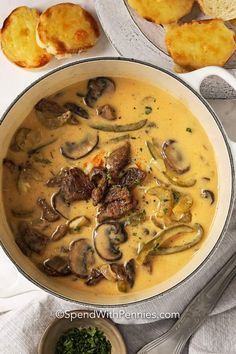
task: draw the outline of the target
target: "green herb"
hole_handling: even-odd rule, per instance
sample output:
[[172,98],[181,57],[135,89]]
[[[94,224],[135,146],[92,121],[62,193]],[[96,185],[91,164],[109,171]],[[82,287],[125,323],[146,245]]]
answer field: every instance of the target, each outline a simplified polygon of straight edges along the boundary
[[136,226],[145,221],[146,217],[146,210],[141,210],[143,211],[137,211],[123,218],[122,221],[123,221],[125,225],[129,225]]
[[192,129],[189,127],[187,127],[186,130],[187,132],[192,133]]
[[152,112],[152,107],[148,106],[145,106],[145,114],[148,115]]
[[82,329],[74,328],[70,329],[60,336],[56,346],[55,354],[111,354],[111,344],[109,340],[105,337],[104,333],[97,328],[93,327],[87,328],[80,328]]
[[165,213],[163,214],[167,214],[168,210],[168,208],[164,208],[163,212]]
[[173,195],[174,201],[176,203],[178,203],[181,195],[181,193],[175,190],[172,191]]
[[135,185],[139,185],[141,182],[141,180],[137,178],[134,182]]
[[112,178],[110,174],[107,174],[106,176],[107,180],[110,180],[108,181],[112,180]]
[[52,160],[50,160],[46,158],[41,158],[36,156],[34,159],[34,160],[36,163],[40,163],[46,165],[53,163],[50,161]]

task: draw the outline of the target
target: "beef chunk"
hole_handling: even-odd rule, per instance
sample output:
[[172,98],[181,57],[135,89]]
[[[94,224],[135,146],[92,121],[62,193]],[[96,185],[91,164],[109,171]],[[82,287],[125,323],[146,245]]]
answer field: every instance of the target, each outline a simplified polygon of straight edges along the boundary
[[43,252],[49,240],[49,238],[36,229],[31,227],[26,222],[22,222],[19,224],[18,231],[18,235],[16,239],[16,242],[22,251],[22,252],[28,256],[33,252],[40,254]]
[[90,178],[93,184],[94,182],[95,187],[92,192],[92,196],[93,204],[95,207],[103,198],[107,188],[107,178],[104,169],[100,168],[94,168],[91,173]]
[[115,150],[107,157],[106,162],[106,167],[108,171],[109,174],[113,180],[116,180],[119,174],[124,167],[129,163],[130,159],[130,144],[131,143],[127,142],[125,144]]
[[127,214],[136,207],[137,203],[137,202],[133,197],[129,190],[125,187],[114,186],[109,190],[104,202],[104,205],[99,209],[99,213],[97,217],[99,223],[109,219],[119,219]]
[[62,183],[62,181],[69,169],[68,168],[64,168],[60,170],[58,174],[57,174],[53,177],[47,181],[46,185],[49,187],[60,187]]
[[46,199],[42,198],[38,198],[37,202],[38,206],[42,209],[43,214],[42,217],[43,219],[48,221],[51,222],[57,221],[60,217],[58,213],[47,203]]
[[90,180],[88,176],[80,169],[75,167],[67,171],[67,172],[63,178],[61,185],[61,192],[63,199],[64,197],[65,202],[70,203],[74,201],[84,200],[88,200],[91,196],[94,185]]
[[140,184],[141,184],[146,177],[147,173],[144,171],[140,169],[136,168],[129,168],[125,173],[121,179],[119,183],[121,183],[119,184],[125,186],[130,189],[131,189]]
[[129,200],[130,196],[130,194],[129,190],[125,187],[118,186],[114,186],[110,188],[107,194],[104,202],[105,204],[110,203],[117,200]]

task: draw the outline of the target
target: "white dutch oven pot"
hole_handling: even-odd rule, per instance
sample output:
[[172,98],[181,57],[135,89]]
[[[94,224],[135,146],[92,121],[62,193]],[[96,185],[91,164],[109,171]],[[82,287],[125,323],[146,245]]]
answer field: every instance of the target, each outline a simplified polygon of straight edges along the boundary
[[[17,247],[5,217],[2,198],[0,196],[0,232],[2,245],[5,251],[20,271],[30,280],[37,285],[53,294],[69,300],[93,305],[106,306],[111,305],[112,307],[136,302],[164,295],[172,290],[177,286],[183,285],[184,281],[195,274],[213,254],[215,250],[219,245],[226,231],[233,207],[234,191],[234,167],[232,152],[236,153],[235,144],[229,141],[219,120],[209,105],[198,92],[202,80],[209,75],[218,75],[226,81],[236,90],[236,79],[223,69],[212,67],[201,69],[191,73],[177,76],[162,69],[146,63],[120,58],[99,58],[85,60],[67,65],[49,73],[35,82],[19,95],[8,109],[2,118],[0,129],[0,138],[2,143],[0,149],[1,160],[5,157],[9,143],[16,130],[39,100],[81,80],[86,80],[98,76],[115,76],[141,80],[164,89],[188,106],[204,128],[213,146],[218,166],[219,194],[215,218],[208,236],[200,250],[195,254],[190,262],[183,269],[166,281],[151,288],[135,293],[121,294],[117,296],[97,295],[73,290],[58,283],[57,278],[49,277],[39,271],[36,267]],[[15,292],[13,287],[11,293],[22,292],[26,289],[19,284]],[[2,181],[2,172],[0,177]]]

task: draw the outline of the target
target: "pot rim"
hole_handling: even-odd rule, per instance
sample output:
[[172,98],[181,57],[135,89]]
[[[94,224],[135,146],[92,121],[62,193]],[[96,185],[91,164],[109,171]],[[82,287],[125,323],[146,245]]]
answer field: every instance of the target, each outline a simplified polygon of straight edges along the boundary
[[159,294],[153,295],[147,298],[138,300],[131,301],[127,303],[117,304],[107,304],[109,305],[90,303],[73,299],[60,294],[55,291],[50,289],[31,277],[13,258],[0,238],[0,244],[6,254],[20,272],[30,281],[44,291],[61,299],[87,307],[104,309],[121,308],[125,308],[139,304],[147,303],[161,298],[183,285],[199,272],[210,259],[218,248],[227,230],[233,210],[235,191],[235,170],[233,157],[226,133],[218,117],[207,101],[203,97],[203,96],[181,78],[175,74],[167,70],[153,64],[151,64],[141,60],[130,58],[110,56],[105,57],[95,57],[78,60],[61,66],[52,70],[31,83],[17,96],[4,112],[0,120],[0,130],[2,124],[13,107],[21,98],[26,93],[34,86],[44,79],[49,77],[52,75],[69,67],[89,62],[100,61],[121,61],[140,64],[162,72],[170,76],[178,81],[193,93],[197,97],[210,113],[222,135],[228,154],[230,163],[232,180],[231,187],[231,195],[229,208],[225,220],[222,230],[214,246],[206,257],[189,275],[179,282],[168,289]]

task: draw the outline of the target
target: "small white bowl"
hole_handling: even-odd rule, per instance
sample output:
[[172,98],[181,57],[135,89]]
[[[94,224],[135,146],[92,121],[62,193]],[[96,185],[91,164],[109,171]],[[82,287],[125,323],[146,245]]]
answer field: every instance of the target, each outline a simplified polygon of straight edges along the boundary
[[[99,317],[96,313],[92,311],[77,310],[67,311],[68,316],[65,316],[68,318],[57,319],[52,322],[47,328],[44,333],[39,343],[38,348],[38,354],[42,354],[55,353],[56,344],[60,336],[70,328],[75,328],[96,327],[104,333],[106,337],[110,342],[112,347],[111,354],[127,354],[126,347],[123,339],[118,329],[110,319]],[[70,318],[70,314],[73,314],[73,319]]]

